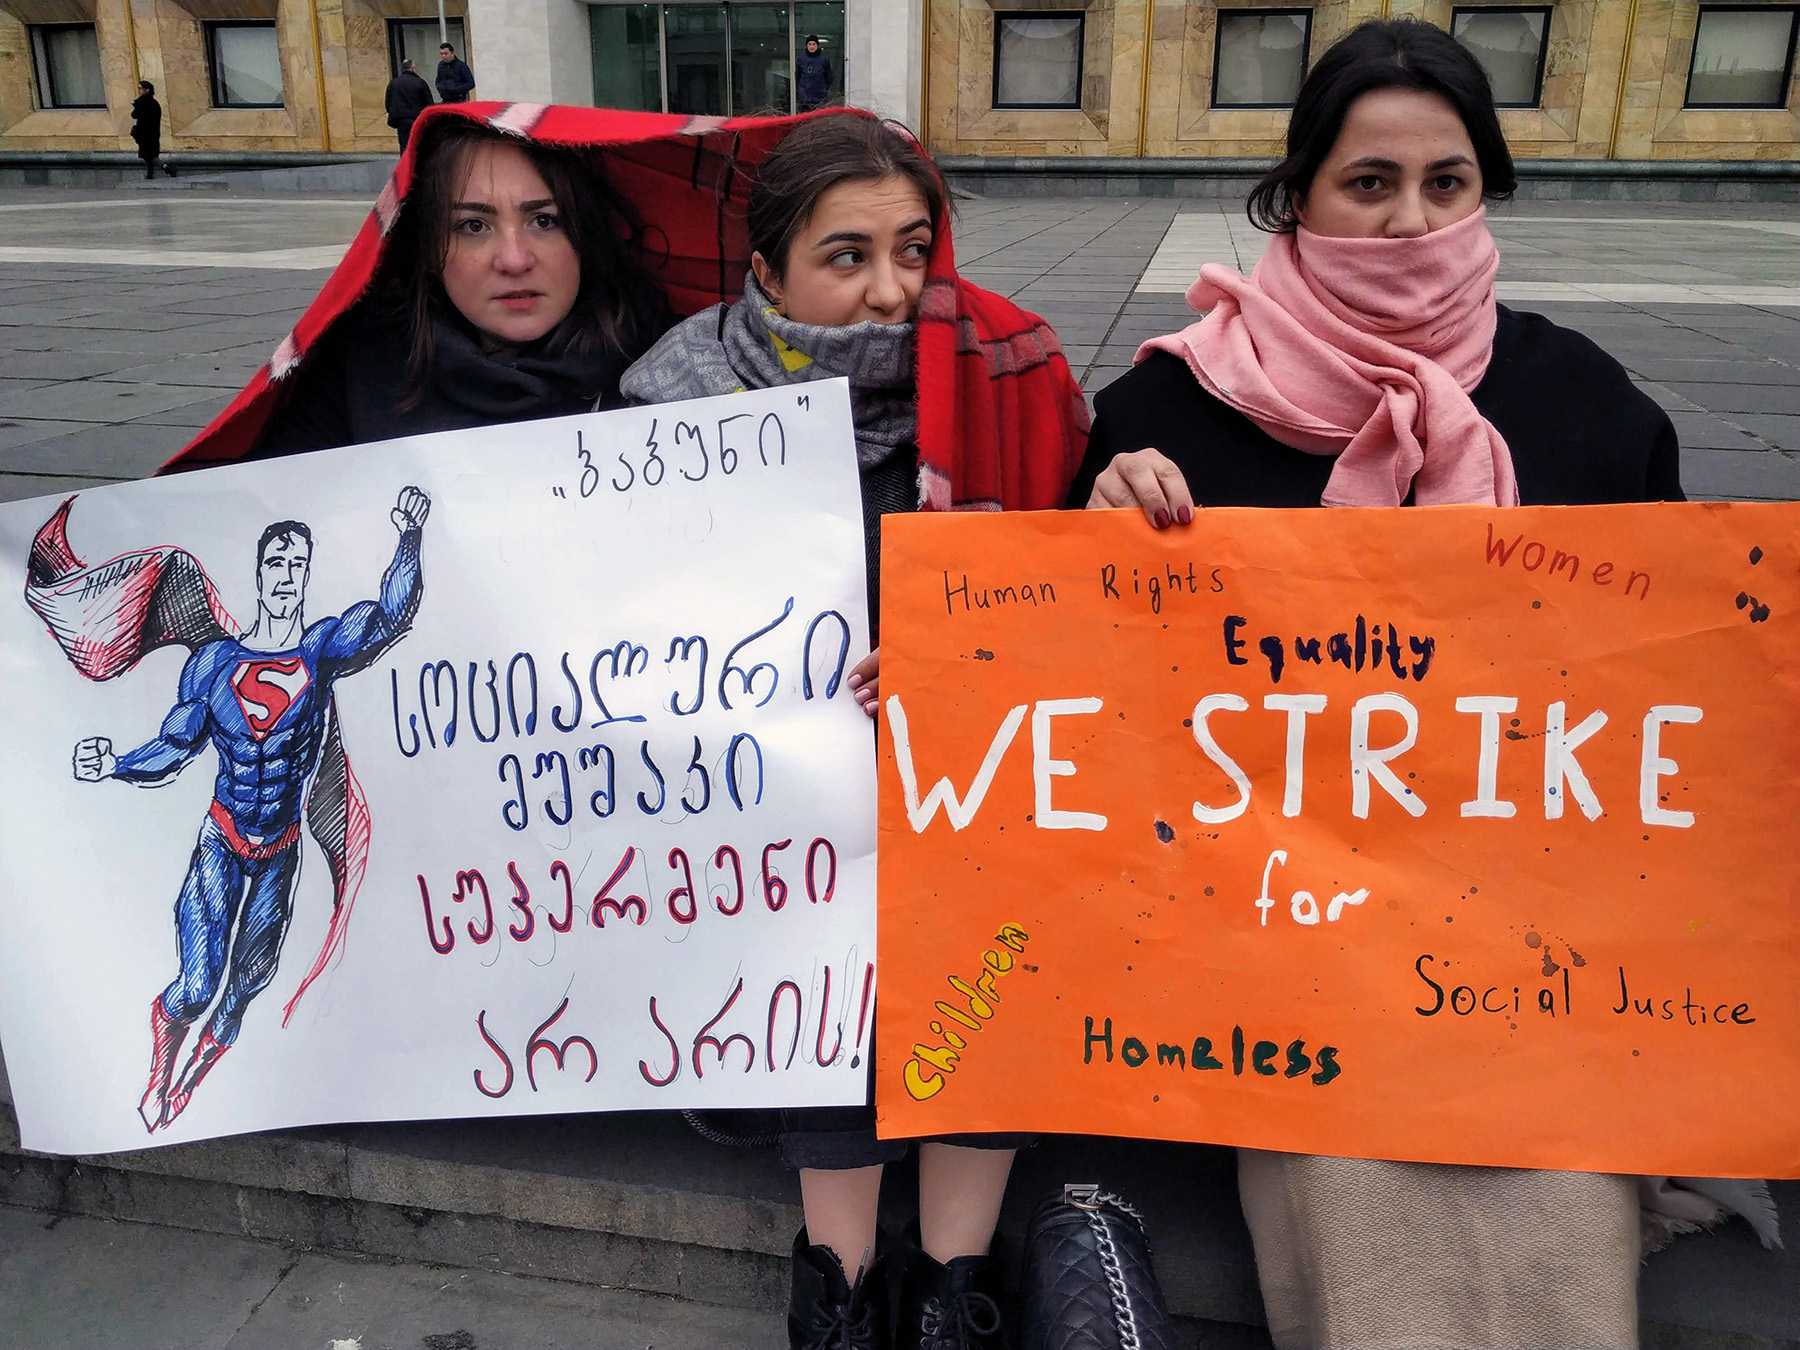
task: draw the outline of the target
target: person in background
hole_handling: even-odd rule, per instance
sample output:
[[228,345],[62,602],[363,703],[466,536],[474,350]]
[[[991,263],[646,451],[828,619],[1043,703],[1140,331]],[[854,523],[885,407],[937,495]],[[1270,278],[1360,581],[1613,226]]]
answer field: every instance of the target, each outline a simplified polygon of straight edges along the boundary
[[389,83],[385,95],[388,125],[396,131],[399,148],[404,151],[408,143],[413,125],[420,114],[434,102],[431,88],[416,71],[416,66],[412,58],[402,60],[402,69]]
[[[138,148],[138,155],[145,165],[145,180],[154,178],[160,155],[162,107],[155,97],[153,82],[142,79],[139,83],[139,94],[132,104],[132,126],[131,135]],[[177,175],[174,166],[163,165],[164,173],[171,178]]]
[[458,58],[452,45],[445,41],[439,48],[439,60],[435,80],[436,88],[441,101],[448,103],[460,103],[469,101],[476,85],[471,69],[466,62]]
[[[1365,22],[1325,52],[1303,83],[1291,118],[1286,157],[1250,194],[1249,218],[1274,237],[1251,277],[1208,264],[1187,295],[1205,319],[1140,347],[1134,368],[1098,395],[1093,435],[1070,505],[1142,509],[1155,528],[1205,529],[1196,507],[1395,507],[1461,503],[1497,506],[1683,501],[1677,436],[1667,415],[1587,336],[1495,303],[1496,252],[1483,202],[1508,198],[1517,184],[1486,76],[1472,54],[1439,27],[1409,19]],[[1535,1347],[1636,1350],[1641,1228],[1717,1219],[1730,1208],[1772,1234],[1767,1189],[1753,1182],[1704,1182],[1239,1151],[1239,1181],[1272,1338],[1277,1350]]]
[[[633,403],[658,403],[844,376],[849,380],[870,600],[871,644],[877,642],[879,541],[883,515],[925,509],[1042,509],[1059,503],[1080,456],[1088,414],[1054,336],[1041,320],[954,275],[945,187],[934,163],[910,135],[863,113],[846,112],[809,120],[787,135],[758,169],[747,208],[752,263],[741,300],[704,309],[676,326],[627,372],[620,390]],[[785,1161],[798,1171],[805,1223],[793,1246],[788,1344],[811,1350],[1002,1350],[1000,1271],[989,1252],[1019,1136],[960,1136],[924,1141],[919,1150],[919,1237],[899,1261],[899,1304],[890,1317],[888,1283],[895,1263],[876,1249],[878,1200],[884,1167],[907,1156],[906,1142],[877,1140],[872,1106],[791,1111],[780,1141]],[[871,719],[878,708],[878,650],[853,669],[846,685]]]
[[796,99],[798,112],[811,111],[829,102],[833,75],[830,59],[823,54],[818,36],[809,34],[806,38],[803,52],[796,57]]

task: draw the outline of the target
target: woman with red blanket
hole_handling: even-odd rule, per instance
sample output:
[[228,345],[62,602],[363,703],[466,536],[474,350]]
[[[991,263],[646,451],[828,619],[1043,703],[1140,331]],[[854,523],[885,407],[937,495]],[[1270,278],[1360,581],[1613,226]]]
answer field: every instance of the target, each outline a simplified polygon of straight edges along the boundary
[[[751,383],[851,374],[858,454],[863,474],[872,602],[877,518],[884,510],[1048,509],[1061,505],[1086,443],[1087,409],[1054,335],[1038,318],[956,276],[946,193],[934,166],[913,141],[864,114],[840,109],[794,118],[715,119],[562,107],[469,103],[428,110],[366,225],[317,299],[244,392],[168,466],[197,467],[240,459],[267,446],[283,447],[314,390],[331,399],[331,376],[356,346],[367,298],[386,294],[387,277],[416,277],[415,297],[437,284],[419,240],[438,198],[420,164],[439,136],[505,137],[537,161],[540,149],[579,154],[642,225],[624,260],[647,271],[675,314],[696,315],[627,375],[623,391],[646,402],[723,392]],[[797,1238],[790,1334],[795,1346],[983,1348],[1002,1344],[988,1252],[1015,1140],[927,1144],[922,1155],[922,1248],[907,1263],[900,1337],[894,1340],[883,1271],[873,1252],[880,1164],[904,1151],[875,1141],[871,1109],[796,1113],[786,1152],[800,1168],[808,1229]],[[768,355],[784,332],[801,343],[770,368],[759,352],[742,374],[722,375],[760,331]],[[873,655],[856,672],[859,703],[874,713],[876,673]],[[839,362],[875,353],[881,359],[866,370]],[[823,218],[855,217],[848,227],[817,230]],[[817,234],[860,236],[824,244]],[[480,317],[457,311],[479,331]]]
[[643,229],[630,206],[615,195],[589,153],[578,148],[533,143],[466,119],[437,119],[424,137],[418,186],[395,228],[396,242],[370,293],[317,349],[259,439],[257,457],[374,442],[409,435],[566,415],[617,406],[619,376],[670,324],[662,293],[641,263]]
[[[759,167],[748,210],[750,265],[741,300],[708,308],[678,325],[627,372],[621,391],[633,402],[658,403],[846,375],[849,380],[863,507],[872,637],[878,621],[880,520],[883,514],[956,505],[990,509],[1051,504],[1042,494],[1072,474],[1087,427],[1085,406],[1048,327],[1017,311],[990,342],[957,308],[977,302],[997,316],[1010,306],[945,274],[934,262],[948,248],[946,192],[934,164],[908,133],[865,116],[818,117],[795,129]],[[792,1112],[782,1139],[783,1158],[799,1172],[806,1227],[795,1239],[789,1329],[792,1346],[887,1347],[889,1261],[875,1251],[877,1203],[884,1166],[907,1156],[905,1142],[876,1140],[872,1107]],[[893,1345],[910,1350],[983,1350],[1004,1345],[998,1273],[989,1252],[1018,1137],[972,1136],[924,1142],[920,1151],[920,1242],[902,1258]],[[1032,379],[1049,394],[1048,415],[1029,439],[1010,423],[1012,461],[989,465],[982,481],[963,473],[924,421],[934,375],[932,342],[953,339],[960,354],[981,356],[993,381]],[[853,670],[848,685],[871,718],[877,710],[878,660],[873,652]],[[966,454],[984,442],[965,439],[957,446]]]

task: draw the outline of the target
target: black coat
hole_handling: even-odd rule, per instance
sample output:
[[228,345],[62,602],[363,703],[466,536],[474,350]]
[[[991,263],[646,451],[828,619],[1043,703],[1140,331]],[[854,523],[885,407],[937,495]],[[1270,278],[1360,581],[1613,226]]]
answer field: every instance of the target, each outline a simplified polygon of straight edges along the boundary
[[[1522,505],[1541,505],[1683,500],[1677,435],[1664,412],[1632,384],[1623,368],[1588,338],[1534,314],[1516,313],[1501,306],[1490,368],[1470,396],[1476,407],[1502,434],[1512,454]],[[1240,413],[1201,388],[1184,360],[1159,351],[1102,391],[1096,398],[1096,417],[1086,456],[1071,491],[1071,506],[1086,506],[1095,479],[1118,453],[1155,446],[1179,466],[1197,505],[1304,507],[1319,505],[1334,463],[1333,456],[1304,453],[1282,445]]]
[[403,71],[391,80],[386,92],[387,123],[392,128],[399,130],[409,127],[426,108],[432,106],[434,99],[430,86],[414,71]]
[[162,107],[152,94],[142,94],[132,103],[132,138],[137,145],[140,158],[150,162],[160,156],[160,137],[162,121]]
[[446,103],[458,103],[468,101],[475,87],[475,81],[470,67],[458,57],[445,61],[440,61],[437,68],[435,83],[440,99]]
[[823,52],[811,53],[802,50],[796,55],[795,62],[797,104],[804,109],[822,105],[829,97],[832,78],[832,71],[830,62]]

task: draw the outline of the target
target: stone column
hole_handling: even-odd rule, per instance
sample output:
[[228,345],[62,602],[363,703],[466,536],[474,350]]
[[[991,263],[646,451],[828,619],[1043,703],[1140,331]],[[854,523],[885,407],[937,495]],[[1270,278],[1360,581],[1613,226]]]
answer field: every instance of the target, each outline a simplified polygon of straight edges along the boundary
[[468,0],[468,52],[464,54],[475,74],[477,99],[526,102],[592,105],[593,91],[587,7],[578,0]]
[[921,133],[924,110],[919,105],[922,67],[921,34],[923,0],[848,0],[846,11],[846,98],[849,104],[869,108],[886,117],[896,118]]

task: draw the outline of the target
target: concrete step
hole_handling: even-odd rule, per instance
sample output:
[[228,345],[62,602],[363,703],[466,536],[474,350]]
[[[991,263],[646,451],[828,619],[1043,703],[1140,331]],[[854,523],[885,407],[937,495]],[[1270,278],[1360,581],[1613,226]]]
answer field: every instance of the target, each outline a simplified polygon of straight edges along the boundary
[[[674,1115],[587,1115],[306,1129],[80,1159],[56,1159],[21,1151],[9,1104],[0,1110],[0,1204],[154,1224],[417,1263],[557,1279],[764,1312],[780,1308],[787,1293],[787,1252],[801,1218],[793,1179],[770,1150],[729,1149],[700,1139]],[[1267,1347],[1250,1243],[1239,1210],[1230,1150],[1051,1136],[1020,1157],[1001,1230],[1014,1254],[1031,1208],[1066,1181],[1099,1181],[1131,1198],[1145,1213],[1170,1306],[1190,1335],[1211,1347]],[[1744,1224],[1684,1240],[1647,1261],[1642,1286],[1645,1345],[1662,1350],[1800,1350],[1800,1252],[1763,1252]],[[897,1231],[912,1218],[913,1175],[893,1168],[884,1198],[884,1224]],[[1800,1210],[1800,1185],[1784,1182],[1776,1190],[1791,1223]]]
[[220,174],[204,175],[180,174],[174,177],[163,175],[153,179],[140,179],[132,185],[135,190],[143,192],[228,191],[233,187],[235,175]]
[[41,1212],[0,1206],[0,1298],[7,1344],[18,1350],[598,1350],[710,1350],[781,1345],[781,1317],[565,1282],[320,1253],[301,1254],[274,1243],[101,1219],[50,1217]]

